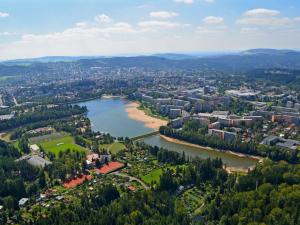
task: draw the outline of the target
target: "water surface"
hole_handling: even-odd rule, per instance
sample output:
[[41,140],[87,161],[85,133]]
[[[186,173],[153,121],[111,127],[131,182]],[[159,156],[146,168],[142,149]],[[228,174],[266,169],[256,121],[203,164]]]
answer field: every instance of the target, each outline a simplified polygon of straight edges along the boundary
[[257,160],[251,158],[245,157],[240,157],[236,155],[230,154],[223,152],[210,150],[203,148],[194,147],[167,141],[159,136],[160,135],[154,135],[156,136],[149,137],[143,140],[146,143],[150,145],[154,145],[175,151],[181,153],[184,151],[186,156],[193,157],[198,157],[203,159],[210,158],[222,158],[223,163],[230,167],[234,167],[244,169],[246,169],[253,166],[257,163]]
[[85,102],[77,103],[81,106],[86,106],[88,110],[87,116],[91,120],[92,130],[97,131],[110,133],[113,137],[133,137],[138,136],[142,134],[148,133],[153,131],[152,129],[145,127],[144,122],[134,120],[129,118],[126,109],[126,105],[128,101],[118,98],[113,98],[109,99],[98,99]]
[[[153,129],[146,127],[143,122],[134,120],[128,117],[126,110],[127,101],[119,98],[114,98],[110,99],[99,99],[78,103],[78,105],[88,107],[88,112],[87,116],[91,121],[93,131],[107,132],[116,137],[134,137],[151,132]],[[162,138],[158,135],[150,137],[141,140],[148,144],[157,146],[181,153],[184,151],[186,156],[203,158],[204,159],[209,158],[214,158],[218,157],[222,159],[225,164],[230,167],[235,167],[243,169],[246,169],[256,164],[258,160],[246,157],[241,157],[223,152],[214,151],[170,142]]]

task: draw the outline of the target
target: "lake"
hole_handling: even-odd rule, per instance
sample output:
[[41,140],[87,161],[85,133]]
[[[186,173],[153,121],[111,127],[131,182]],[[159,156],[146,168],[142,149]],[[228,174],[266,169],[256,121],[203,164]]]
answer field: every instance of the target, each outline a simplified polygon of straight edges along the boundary
[[92,130],[96,131],[111,133],[110,134],[115,137],[133,137],[153,131],[152,129],[145,127],[143,122],[134,120],[129,118],[126,109],[126,105],[128,101],[118,98],[105,98],[101,99],[98,99],[85,102],[78,103],[79,106],[86,106],[88,110],[88,114],[87,115],[91,122]]
[[[92,124],[92,128],[94,131],[107,132],[116,137],[134,137],[151,132],[153,129],[146,127],[143,122],[134,120],[128,117],[126,110],[126,105],[129,101],[118,98],[112,98],[106,99],[104,98],[78,103],[78,105],[87,107],[88,111],[87,115]],[[209,158],[215,158],[217,157],[222,158],[223,162],[229,167],[234,167],[242,169],[246,169],[257,164],[257,160],[247,157],[241,157],[223,152],[204,149],[170,142],[162,138],[158,135],[150,137],[148,137],[142,140],[147,144],[154,145],[181,153],[184,151],[187,157],[198,157],[204,159]]]

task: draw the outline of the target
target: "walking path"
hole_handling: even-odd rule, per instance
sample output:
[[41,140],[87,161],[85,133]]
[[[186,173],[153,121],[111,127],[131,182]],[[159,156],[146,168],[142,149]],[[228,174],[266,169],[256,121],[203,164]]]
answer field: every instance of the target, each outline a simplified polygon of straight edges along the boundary
[[149,190],[150,188],[150,187],[146,185],[143,181],[135,177],[130,176],[125,174],[122,174],[118,172],[112,172],[114,173],[110,173],[115,175],[117,176],[130,178],[128,179],[131,181],[136,181],[140,183],[145,189],[145,190]]

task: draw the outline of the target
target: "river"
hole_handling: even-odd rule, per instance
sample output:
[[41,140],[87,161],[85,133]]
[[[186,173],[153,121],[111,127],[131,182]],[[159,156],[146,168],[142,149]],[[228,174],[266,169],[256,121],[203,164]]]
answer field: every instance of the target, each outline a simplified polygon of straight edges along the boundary
[[[87,116],[91,121],[93,131],[107,132],[116,137],[135,137],[153,131],[153,129],[146,127],[143,122],[129,118],[126,108],[129,102],[126,100],[119,98],[108,98],[110,99],[102,98],[104,99],[99,99],[78,103],[78,105],[88,107],[88,112]],[[244,170],[257,164],[257,160],[249,157],[239,157],[239,156],[223,152],[211,150],[170,142],[162,138],[159,135],[148,137],[143,140],[146,144],[155,145],[174,151],[181,153],[184,151],[187,157],[198,157],[203,159],[208,158],[215,158],[217,157],[222,158],[223,162],[229,167],[233,167]]]

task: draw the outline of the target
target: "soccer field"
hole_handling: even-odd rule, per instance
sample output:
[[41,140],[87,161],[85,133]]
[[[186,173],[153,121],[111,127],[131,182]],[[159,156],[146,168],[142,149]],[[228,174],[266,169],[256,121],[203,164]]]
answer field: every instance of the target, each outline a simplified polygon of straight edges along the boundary
[[37,144],[47,151],[53,153],[57,156],[61,150],[63,152],[68,149],[82,152],[86,152],[88,150],[87,149],[78,145],[74,143],[74,138],[68,134],[64,134],[60,133],[60,135],[57,135],[57,133],[55,133],[51,136],[52,135],[44,135],[47,136],[43,138],[43,136],[39,137],[39,139],[30,140],[31,145],[32,144]]

